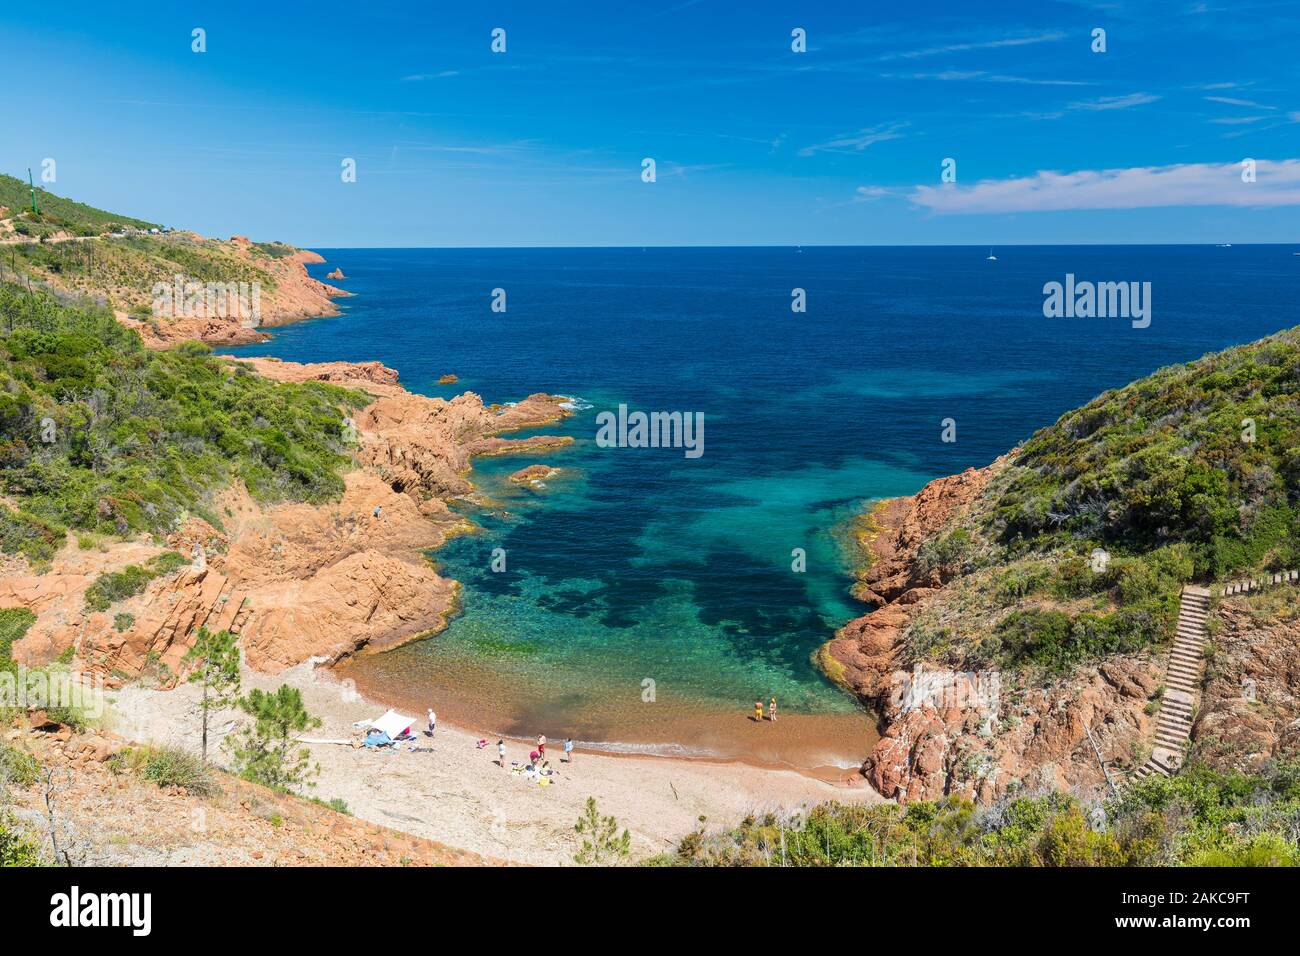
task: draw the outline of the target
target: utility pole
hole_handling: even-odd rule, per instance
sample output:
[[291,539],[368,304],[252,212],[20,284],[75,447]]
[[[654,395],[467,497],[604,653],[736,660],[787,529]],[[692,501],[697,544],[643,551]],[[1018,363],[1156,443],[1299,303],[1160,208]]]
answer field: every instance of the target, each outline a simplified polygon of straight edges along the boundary
[[39,211],[32,176],[31,168],[29,166],[29,185],[31,192],[32,205],[33,215],[39,215]]

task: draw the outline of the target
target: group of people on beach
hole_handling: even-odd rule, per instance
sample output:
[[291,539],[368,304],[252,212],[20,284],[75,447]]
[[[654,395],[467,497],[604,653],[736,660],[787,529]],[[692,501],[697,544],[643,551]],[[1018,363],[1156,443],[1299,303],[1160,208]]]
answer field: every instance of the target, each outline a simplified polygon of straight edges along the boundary
[[[537,737],[535,748],[529,755],[529,767],[538,766],[545,766],[549,764],[546,758],[547,737],[543,734]],[[573,764],[574,744],[572,738],[566,738],[563,747],[564,755],[563,762]],[[499,767],[506,770],[506,747],[503,738],[498,740],[497,747]]]
[[[764,713],[762,700],[760,698],[755,701],[753,721],[761,723],[764,719]],[[767,719],[771,722],[776,722],[777,718],[777,703],[776,699],[773,695],[770,700]]]
[[[546,759],[547,737],[543,734],[537,737],[535,749],[530,752],[527,769],[549,767],[549,763]],[[572,738],[566,738],[563,745],[564,756],[562,761],[571,765],[574,757],[574,743]],[[503,769],[507,769],[506,758],[506,747],[503,737],[497,741],[498,764]],[[432,738],[436,729],[436,712],[430,707],[427,711],[427,735]],[[479,748],[483,747],[487,741],[479,741]]]

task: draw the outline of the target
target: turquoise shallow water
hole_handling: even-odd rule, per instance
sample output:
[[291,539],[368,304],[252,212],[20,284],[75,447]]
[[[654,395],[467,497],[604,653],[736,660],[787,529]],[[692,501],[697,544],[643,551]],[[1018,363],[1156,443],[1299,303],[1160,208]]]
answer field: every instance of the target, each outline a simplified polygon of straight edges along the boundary
[[[240,351],[302,361],[378,359],[398,369],[407,388],[447,397],[469,388],[490,401],[511,401],[540,390],[579,398],[579,413],[556,430],[579,438],[575,446],[544,459],[566,470],[543,491],[511,487],[504,476],[538,458],[491,459],[476,464],[476,483],[496,504],[472,513],[483,532],[453,542],[434,557],[464,588],[463,613],[438,637],[356,662],[347,671],[367,688],[421,708],[428,701],[487,730],[751,753],[762,748],[743,718],[756,696],[778,696],[789,734],[840,742],[818,755],[846,759],[872,721],[814,669],[808,656],[860,608],[847,594],[852,578],[834,529],[871,499],[913,492],[930,478],[985,464],[1070,408],[1159,367],[1295,324],[1275,303],[1295,301],[1296,260],[1280,247],[1097,247],[1006,249],[990,264],[983,249],[790,249],[327,250],[314,275],[341,265],[354,293],[341,316],[280,328],[271,342]],[[1151,328],[1135,331],[1123,320],[1045,320],[1041,286],[1069,272],[1088,278],[1152,281],[1155,307]],[[680,449],[600,448],[595,443],[597,413],[623,402],[633,409],[704,413],[704,456],[687,460]],[[808,313],[790,312],[790,289],[807,289]],[[490,311],[492,289],[507,289],[508,312]],[[957,442],[939,441],[944,418],[957,420]],[[506,549],[507,571],[490,571],[493,548]],[[807,572],[790,569],[794,547],[807,551]],[[448,371],[461,378],[454,387],[435,384]]]

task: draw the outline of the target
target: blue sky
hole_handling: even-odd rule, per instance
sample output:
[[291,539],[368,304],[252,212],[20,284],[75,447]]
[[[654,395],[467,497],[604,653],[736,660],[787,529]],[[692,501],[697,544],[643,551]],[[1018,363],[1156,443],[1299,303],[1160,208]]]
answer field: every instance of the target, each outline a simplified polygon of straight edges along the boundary
[[[8,94],[0,141],[0,171],[21,175],[48,157],[57,160],[55,192],[176,226],[319,246],[410,246],[1163,242],[1300,241],[1300,3],[1263,0],[1184,2],[749,3],[679,0],[651,2],[318,3],[6,4],[0,15],[0,77]],[[1239,162],[1258,159],[1256,182],[1241,183]],[[943,159],[956,159],[957,183],[939,182]],[[491,30],[506,29],[506,53],[491,52]],[[206,30],[207,53],[191,52],[193,28]],[[790,50],[795,27],[807,30],[807,52]],[[640,181],[645,157],[657,161],[657,182]],[[357,162],[357,182],[341,182],[341,161]],[[1106,53],[1091,51],[1094,28],[1106,29]]]

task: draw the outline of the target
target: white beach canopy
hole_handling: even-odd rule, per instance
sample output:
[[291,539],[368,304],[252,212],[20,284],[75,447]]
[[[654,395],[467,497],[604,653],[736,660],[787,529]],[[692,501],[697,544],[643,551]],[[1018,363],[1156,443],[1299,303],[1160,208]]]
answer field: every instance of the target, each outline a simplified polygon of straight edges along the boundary
[[415,724],[414,718],[404,716],[390,709],[380,717],[370,722],[370,727],[385,733],[392,739],[396,739],[408,732]]

